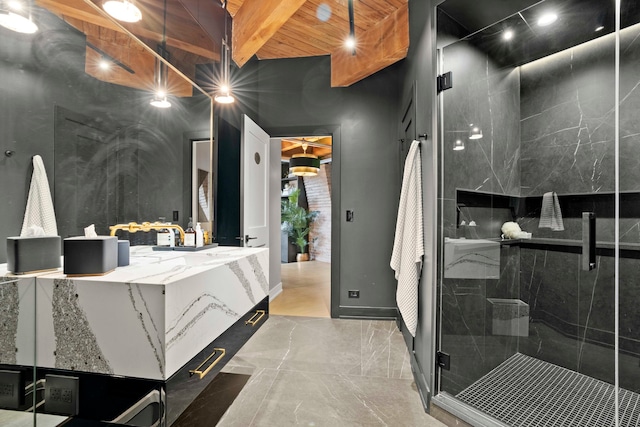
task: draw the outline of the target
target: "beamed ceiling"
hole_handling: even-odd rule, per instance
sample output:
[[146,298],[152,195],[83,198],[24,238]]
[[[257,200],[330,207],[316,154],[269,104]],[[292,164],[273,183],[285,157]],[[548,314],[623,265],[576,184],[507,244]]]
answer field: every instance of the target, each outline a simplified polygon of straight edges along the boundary
[[[259,59],[278,59],[329,55],[331,59],[331,86],[336,87],[348,86],[406,57],[409,45],[408,0],[354,0],[354,24],[357,43],[355,56],[343,45],[349,33],[349,20],[347,0],[229,0],[226,8],[232,18],[231,33],[232,58],[238,67],[244,66],[254,55]],[[164,0],[137,0],[136,5],[142,10],[143,18],[138,24],[114,23],[100,8],[101,0],[93,0],[92,5],[83,0],[36,0],[36,4],[55,14],[87,36],[87,73],[104,81],[149,90],[153,87],[154,56],[136,43],[127,33],[131,33],[149,46],[156,46],[163,41],[163,30],[171,63],[187,77],[195,79],[196,65],[218,62],[220,57],[220,42],[224,30],[222,2],[215,0],[166,0],[167,10],[165,27]],[[126,66],[111,74],[103,73],[95,66],[96,60],[104,53]],[[169,84],[175,96],[189,96],[192,88],[172,70],[169,75]]]

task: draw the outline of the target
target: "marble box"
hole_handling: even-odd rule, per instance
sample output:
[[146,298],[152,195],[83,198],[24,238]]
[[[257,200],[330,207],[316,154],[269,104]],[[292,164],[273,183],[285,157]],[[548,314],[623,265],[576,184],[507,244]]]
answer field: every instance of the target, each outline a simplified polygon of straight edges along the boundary
[[491,335],[517,336],[529,336],[529,305],[518,299],[509,299],[487,298],[488,315],[491,320]]
[[445,239],[444,262],[444,278],[470,279],[498,279],[500,275],[500,242],[486,239]]

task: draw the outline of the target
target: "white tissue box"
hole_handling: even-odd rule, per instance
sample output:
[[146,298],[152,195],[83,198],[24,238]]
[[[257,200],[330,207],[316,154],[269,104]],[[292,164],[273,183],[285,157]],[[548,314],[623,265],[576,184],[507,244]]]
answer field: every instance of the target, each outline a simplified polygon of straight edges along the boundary
[[7,237],[7,270],[16,274],[20,274],[37,272],[41,271],[54,270],[61,267],[61,238],[58,236],[41,236],[37,237]]

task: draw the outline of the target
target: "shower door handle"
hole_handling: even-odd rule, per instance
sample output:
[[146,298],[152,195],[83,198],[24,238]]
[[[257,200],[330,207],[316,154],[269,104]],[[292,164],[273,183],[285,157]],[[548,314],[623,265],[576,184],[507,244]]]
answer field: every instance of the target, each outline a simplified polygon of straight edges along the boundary
[[582,212],[582,269],[585,271],[589,271],[596,268],[596,217],[594,212]]

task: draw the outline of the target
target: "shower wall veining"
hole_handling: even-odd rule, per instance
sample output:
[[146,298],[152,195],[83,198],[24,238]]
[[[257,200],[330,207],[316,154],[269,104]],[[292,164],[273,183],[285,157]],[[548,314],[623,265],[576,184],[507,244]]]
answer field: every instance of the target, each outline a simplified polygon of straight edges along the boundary
[[[492,227],[483,238],[499,238],[500,232],[494,224],[512,214],[524,230],[532,233],[534,241],[502,246],[500,279],[443,279],[442,302],[442,350],[451,354],[451,371],[443,371],[441,389],[456,394],[514,353],[519,352],[613,383],[614,379],[614,260],[611,248],[603,247],[597,251],[597,270],[581,271],[581,248],[575,244],[555,246],[534,243],[536,238],[581,241],[581,211],[597,212],[597,242],[614,242],[615,153],[614,148],[614,37],[610,35],[516,68],[498,69],[489,58],[467,42],[460,42],[443,49],[444,71],[453,71],[454,88],[444,92],[444,120],[443,233],[446,238],[461,235],[455,223],[461,219],[492,223]],[[640,141],[640,74],[640,26],[624,29],[621,34],[620,183],[620,242],[640,244]],[[640,301],[640,280],[635,273],[640,266],[640,251],[628,244],[620,254],[620,383],[623,388],[640,392],[640,372],[638,360],[640,353],[640,315],[635,308]],[[529,335],[524,337],[496,336],[491,333],[491,312],[486,298],[520,299],[529,305]],[[492,201],[484,208],[463,206],[456,212],[456,188],[510,195],[514,201],[510,212]],[[553,191],[559,195],[565,230],[557,232],[538,228],[542,193]],[[482,126],[484,137],[480,140],[468,140],[462,130],[474,121]],[[451,150],[455,137],[465,141],[465,151]]]

